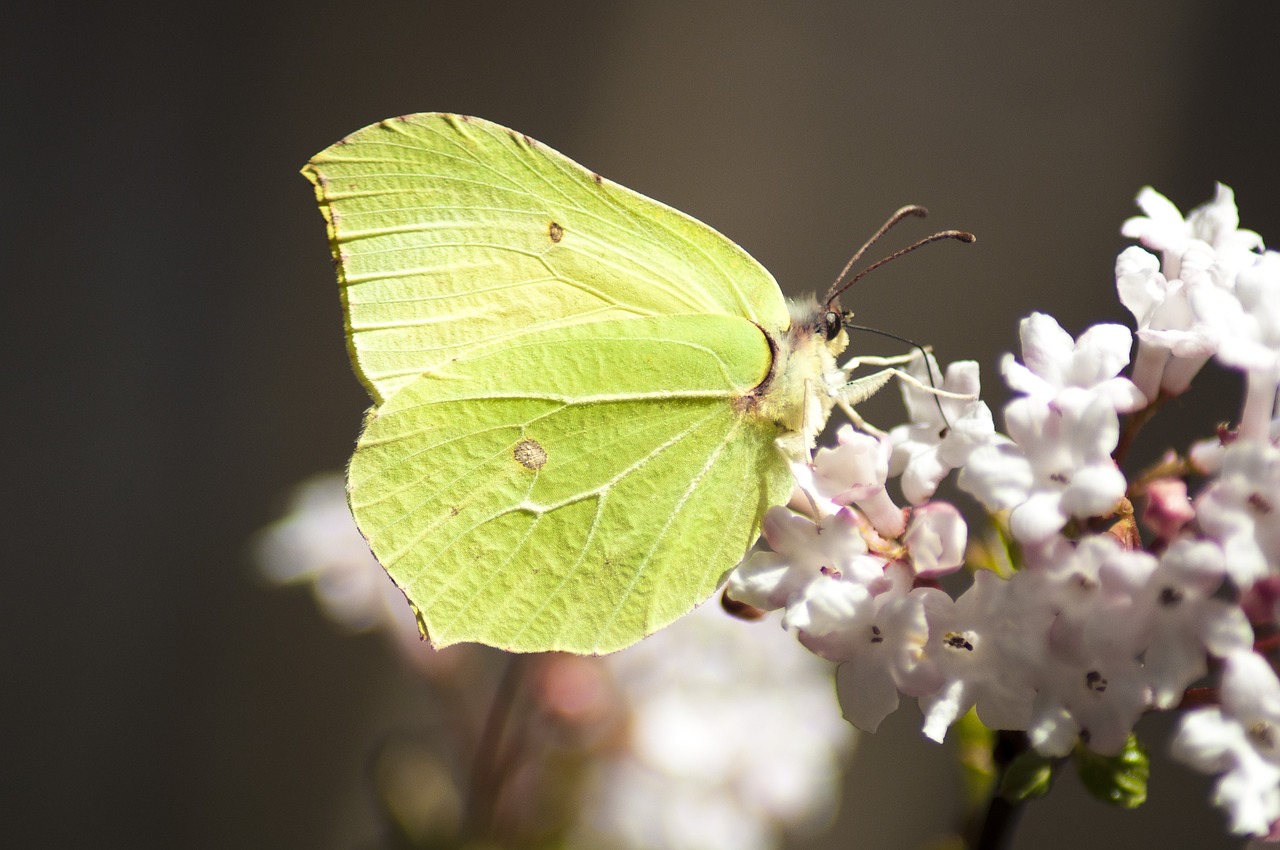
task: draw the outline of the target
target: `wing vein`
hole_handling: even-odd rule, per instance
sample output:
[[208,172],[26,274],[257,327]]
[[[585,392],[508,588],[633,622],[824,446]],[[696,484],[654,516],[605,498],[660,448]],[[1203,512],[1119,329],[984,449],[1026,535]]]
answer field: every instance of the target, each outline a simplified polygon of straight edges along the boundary
[[736,420],[725,434],[696,475],[692,479],[664,524],[653,540],[635,572],[634,577],[620,597],[605,623],[598,632],[596,639],[597,643],[616,619],[619,613],[642,576],[646,567],[659,546],[664,540],[683,508],[722,452],[742,425],[740,420]]

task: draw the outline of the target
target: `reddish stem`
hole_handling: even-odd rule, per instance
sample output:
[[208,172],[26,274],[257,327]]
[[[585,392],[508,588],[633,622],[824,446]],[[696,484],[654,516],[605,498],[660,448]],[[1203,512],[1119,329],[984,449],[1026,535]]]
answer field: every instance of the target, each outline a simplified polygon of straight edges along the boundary
[[1220,705],[1220,695],[1217,688],[1207,687],[1200,688],[1188,688],[1184,693],[1183,698],[1177,707],[1180,710],[1187,710],[1204,707]]

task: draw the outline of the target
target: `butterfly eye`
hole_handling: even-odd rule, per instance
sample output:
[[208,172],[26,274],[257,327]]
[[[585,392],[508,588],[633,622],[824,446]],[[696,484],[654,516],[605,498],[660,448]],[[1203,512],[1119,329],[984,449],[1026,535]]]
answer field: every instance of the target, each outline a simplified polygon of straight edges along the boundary
[[842,318],[839,313],[833,310],[828,310],[824,316],[824,326],[823,330],[827,340],[835,339],[839,334],[842,328]]

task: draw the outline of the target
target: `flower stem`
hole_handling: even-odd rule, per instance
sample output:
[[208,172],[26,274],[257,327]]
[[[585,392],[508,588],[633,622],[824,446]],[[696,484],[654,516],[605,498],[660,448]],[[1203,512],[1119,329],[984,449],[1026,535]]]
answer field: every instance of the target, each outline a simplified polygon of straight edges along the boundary
[[1265,633],[1261,628],[1255,625],[1255,632],[1264,632],[1255,639],[1254,646],[1254,651],[1263,655],[1268,655],[1280,648],[1280,633],[1273,632],[1269,634]]
[[1024,808],[1023,804],[1010,802],[997,792],[991,797],[973,850],[1001,850],[1010,846],[1015,833],[1018,820]]
[[1176,708],[1181,711],[1185,711],[1207,706],[1219,705],[1221,701],[1219,689],[1215,687],[1202,687],[1198,688],[1187,688],[1182,699]]
[[1115,450],[1111,455],[1117,466],[1122,466],[1125,458],[1134,441],[1144,425],[1153,418],[1158,411],[1168,401],[1168,396],[1162,393],[1158,396],[1156,400],[1129,416],[1125,421]]
[[1025,734],[1018,732],[1001,731],[996,733],[992,748],[992,764],[997,770],[988,804],[980,822],[971,821],[966,831],[970,850],[1003,850],[1011,845],[1018,821],[1025,806],[1025,799],[1011,800],[1002,793],[1006,773],[1017,758],[1028,750],[1029,743]]
[[464,835],[476,839],[491,838],[494,826],[494,813],[501,793],[503,780],[499,757],[522,674],[524,656],[511,654],[501,675],[477,744],[472,766],[466,810]]

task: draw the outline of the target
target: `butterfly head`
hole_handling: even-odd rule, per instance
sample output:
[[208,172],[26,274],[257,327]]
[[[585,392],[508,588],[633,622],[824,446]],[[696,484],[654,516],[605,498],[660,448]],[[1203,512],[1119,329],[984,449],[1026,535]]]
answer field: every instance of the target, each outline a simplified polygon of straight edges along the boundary
[[833,357],[840,354],[848,345],[849,340],[845,325],[853,314],[841,310],[838,303],[834,301],[825,304],[811,296],[806,298],[789,300],[790,326],[783,335],[790,352],[800,352],[826,350]]

